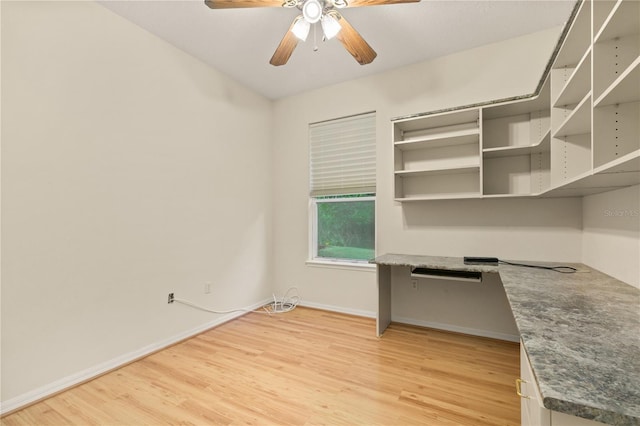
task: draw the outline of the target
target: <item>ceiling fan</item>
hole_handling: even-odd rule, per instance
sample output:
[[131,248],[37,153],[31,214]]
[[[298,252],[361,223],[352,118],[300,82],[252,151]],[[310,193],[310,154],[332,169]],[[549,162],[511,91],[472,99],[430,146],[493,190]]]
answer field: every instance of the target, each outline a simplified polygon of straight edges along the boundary
[[371,47],[337,10],[342,8],[403,3],[419,2],[421,0],[205,0],[205,4],[212,9],[272,7],[298,8],[302,14],[296,17],[271,58],[270,63],[275,66],[286,65],[299,40],[305,41],[310,30],[311,25],[320,22],[326,40],[336,37],[350,54],[362,65],[371,63],[377,55]]

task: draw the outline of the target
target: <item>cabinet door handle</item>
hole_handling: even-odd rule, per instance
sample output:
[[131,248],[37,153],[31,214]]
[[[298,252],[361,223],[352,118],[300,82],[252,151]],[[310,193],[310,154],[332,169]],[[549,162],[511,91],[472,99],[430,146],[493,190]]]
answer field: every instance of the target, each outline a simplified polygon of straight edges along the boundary
[[515,380],[516,386],[516,392],[519,397],[529,399],[530,397],[523,394],[522,395],[521,388],[521,384],[524,383],[528,383],[527,381],[519,378]]

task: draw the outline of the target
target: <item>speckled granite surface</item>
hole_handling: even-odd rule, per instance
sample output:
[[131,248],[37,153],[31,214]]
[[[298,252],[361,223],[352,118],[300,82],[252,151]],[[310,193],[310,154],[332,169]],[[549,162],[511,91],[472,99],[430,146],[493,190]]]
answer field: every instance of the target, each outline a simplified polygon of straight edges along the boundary
[[400,254],[384,254],[373,259],[370,263],[382,264],[394,266],[409,266],[448,270],[457,270],[479,272],[498,272],[498,265],[465,265],[462,258],[448,257],[427,256]]
[[462,258],[385,254],[371,261],[379,264],[488,272],[499,272],[530,362],[538,383],[545,407],[557,411],[614,425],[640,425],[640,290],[581,264],[570,264],[580,271],[574,274],[566,274],[545,270],[504,265],[465,265]]
[[572,265],[580,271],[574,274],[565,274],[543,270],[500,265],[500,275],[523,342],[539,386],[545,407],[554,410],[614,425],[640,425],[640,290],[584,265]]

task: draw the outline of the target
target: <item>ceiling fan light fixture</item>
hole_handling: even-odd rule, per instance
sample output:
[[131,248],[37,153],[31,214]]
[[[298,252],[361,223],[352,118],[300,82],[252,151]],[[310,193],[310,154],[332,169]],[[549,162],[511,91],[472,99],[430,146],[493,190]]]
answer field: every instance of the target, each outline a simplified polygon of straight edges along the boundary
[[329,14],[325,14],[322,18],[321,23],[324,34],[326,39],[329,40],[336,36],[341,30],[341,26],[335,18]]
[[291,29],[291,31],[296,37],[302,41],[306,41],[308,35],[310,31],[310,23],[301,17],[298,18]]
[[302,6],[302,10],[303,16],[305,21],[311,24],[318,22],[321,18],[323,14],[323,8],[321,4],[318,0],[306,0]]

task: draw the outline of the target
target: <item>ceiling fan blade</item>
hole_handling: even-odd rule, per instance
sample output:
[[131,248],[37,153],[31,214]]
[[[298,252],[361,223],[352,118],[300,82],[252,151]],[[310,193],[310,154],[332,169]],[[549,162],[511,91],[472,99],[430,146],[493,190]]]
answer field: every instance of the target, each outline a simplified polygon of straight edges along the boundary
[[297,45],[298,39],[292,31],[293,27],[300,18],[301,17],[296,17],[292,23],[289,29],[285,34],[279,45],[271,58],[270,63],[275,66],[280,66],[286,64]]
[[376,58],[377,54],[371,47],[362,37],[348,22],[343,16],[336,12],[332,13],[338,21],[341,27],[341,31],[335,36],[345,48],[362,66],[370,63]]
[[205,0],[205,4],[212,9],[242,8],[270,7],[283,7],[286,1],[282,0]]
[[[372,6],[379,5],[396,4],[407,3],[420,2],[420,0],[342,0],[346,2],[346,7],[351,7]],[[334,2],[339,4],[340,0]]]

